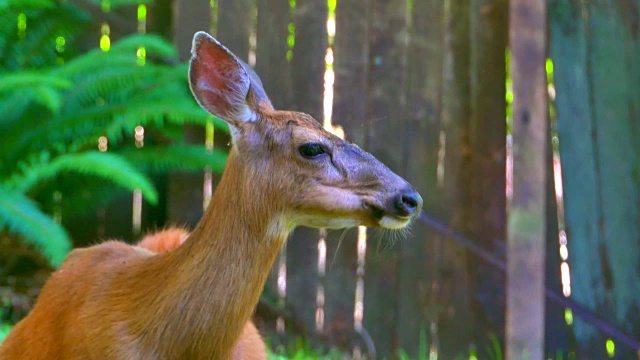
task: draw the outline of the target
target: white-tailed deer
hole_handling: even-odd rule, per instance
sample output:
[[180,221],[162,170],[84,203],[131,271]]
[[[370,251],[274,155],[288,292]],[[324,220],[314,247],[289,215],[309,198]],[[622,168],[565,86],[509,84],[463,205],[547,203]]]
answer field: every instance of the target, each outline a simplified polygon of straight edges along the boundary
[[157,252],[115,241],[73,251],[45,285],[33,310],[9,335],[0,349],[0,359],[265,359],[264,346],[250,319],[274,259],[290,233],[296,226],[339,228],[361,225],[395,229],[406,227],[422,208],[422,198],[409,184],[365,151],[327,132],[310,116],[302,113],[274,110],[256,74],[208,34],[201,32],[195,35],[189,77],[191,90],[202,107],[230,124],[233,143],[226,168],[211,202],[201,221],[180,247],[182,233],[163,234],[178,240],[167,248],[144,245],[151,249],[174,251]]

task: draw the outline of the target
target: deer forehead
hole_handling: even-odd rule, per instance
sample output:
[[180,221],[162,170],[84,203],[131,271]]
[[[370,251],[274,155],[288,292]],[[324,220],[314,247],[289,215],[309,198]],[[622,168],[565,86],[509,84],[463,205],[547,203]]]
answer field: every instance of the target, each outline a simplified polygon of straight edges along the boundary
[[306,128],[306,127],[297,126],[292,129],[292,138],[295,143],[320,143],[328,146],[332,141],[330,134],[322,130]]
[[[274,141],[280,143],[287,143],[292,142],[295,144],[311,142],[315,142],[324,144],[328,146],[337,139],[331,134],[322,128],[318,121],[307,114],[285,111],[264,112],[257,124],[247,124],[249,128],[258,127],[252,137],[261,137],[267,141]],[[261,139],[252,139],[259,141]]]

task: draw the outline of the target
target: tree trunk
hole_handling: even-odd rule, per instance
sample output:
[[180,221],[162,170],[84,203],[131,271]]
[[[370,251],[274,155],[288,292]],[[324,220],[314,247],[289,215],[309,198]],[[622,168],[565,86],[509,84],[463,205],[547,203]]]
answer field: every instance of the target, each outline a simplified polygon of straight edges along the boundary
[[510,38],[512,53],[511,64],[514,96],[513,111],[513,196],[509,212],[507,258],[507,359],[544,359],[544,299],[546,196],[545,185],[546,181],[547,121],[547,99],[545,63],[546,57],[546,0],[512,0],[510,7]]
[[[637,61],[640,55],[640,44],[638,38],[638,1],[632,0],[602,4],[595,2],[565,2],[551,1],[551,49],[554,62],[557,94],[558,128],[562,161],[566,216],[566,228],[570,253],[569,260],[572,272],[572,295],[575,300],[618,325],[622,331],[636,338],[640,338],[640,299],[640,247],[637,242],[640,237],[640,118],[640,67]],[[581,358],[602,358],[606,356],[604,339],[591,327],[576,318],[575,329]],[[632,353],[621,347],[616,347],[616,357],[630,358]]]

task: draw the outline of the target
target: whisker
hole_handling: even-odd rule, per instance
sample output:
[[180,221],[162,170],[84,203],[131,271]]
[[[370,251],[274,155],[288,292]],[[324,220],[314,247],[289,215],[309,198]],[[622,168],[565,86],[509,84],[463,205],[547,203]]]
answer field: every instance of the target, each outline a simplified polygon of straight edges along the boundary
[[337,257],[338,252],[341,245],[349,229],[348,228],[344,228],[338,240],[338,243],[329,267],[329,270],[331,270],[334,264]]

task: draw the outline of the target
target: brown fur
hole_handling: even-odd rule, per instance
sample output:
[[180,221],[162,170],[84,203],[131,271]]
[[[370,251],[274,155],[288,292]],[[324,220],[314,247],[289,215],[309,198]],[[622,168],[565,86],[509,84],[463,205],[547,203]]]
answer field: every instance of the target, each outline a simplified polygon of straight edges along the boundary
[[[264,356],[264,347],[255,328],[249,321],[273,261],[287,234],[284,230],[265,237],[267,223],[258,219],[258,214],[271,212],[265,206],[264,194],[259,191],[245,190],[243,195],[255,200],[255,206],[232,206],[241,186],[246,189],[259,189],[236,179],[244,177],[232,151],[227,168],[209,208],[202,221],[183,245],[168,253],[156,254],[149,250],[111,241],[86,249],[74,250],[46,284],[34,309],[9,335],[0,349],[0,359],[112,359],[166,359],[229,358],[234,354],[245,359],[261,357],[250,352],[258,348]],[[158,247],[165,250],[167,243]],[[152,237],[144,240],[147,244]]]
[[[245,326],[241,335],[235,347],[233,358],[235,360],[266,360],[266,347],[263,340],[254,324],[250,320]],[[189,234],[186,230],[179,228],[171,228],[145,236],[137,245],[145,249],[158,253],[162,253],[172,251],[181,245],[188,238]]]
[[159,232],[148,234],[139,241],[137,245],[138,246],[156,253],[165,253],[177,249],[188,238],[189,234],[185,229],[177,228],[170,228]]
[[[276,255],[295,226],[340,228],[361,225],[397,228],[407,225],[420,211],[422,200],[409,184],[369,154],[323,130],[316,121],[306,114],[274,110],[255,74],[224,47],[203,32],[194,38],[194,50],[190,70],[190,86],[198,102],[213,114],[223,118],[231,125],[234,146],[215,194],[201,221],[187,238],[177,229],[166,237],[161,233],[142,240],[141,245],[154,251],[113,241],[85,249],[73,251],[45,285],[33,310],[9,335],[0,349],[0,359],[264,359],[264,345],[250,319]],[[300,154],[300,146],[311,143],[321,144],[327,152],[311,159]]]

